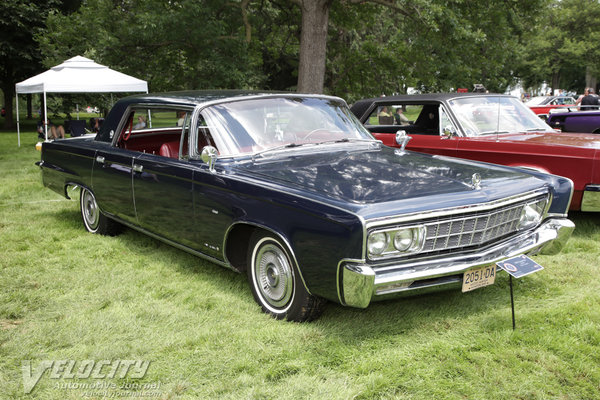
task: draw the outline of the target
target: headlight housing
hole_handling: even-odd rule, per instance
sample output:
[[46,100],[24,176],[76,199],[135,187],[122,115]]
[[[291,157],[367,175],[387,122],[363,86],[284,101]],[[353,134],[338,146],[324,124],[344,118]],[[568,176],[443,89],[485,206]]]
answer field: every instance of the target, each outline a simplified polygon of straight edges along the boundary
[[400,227],[382,230],[378,230],[370,232],[367,239],[367,254],[369,259],[376,259],[386,256],[403,255],[416,253],[422,250],[425,241],[426,233],[426,229],[422,224],[416,226]]
[[535,201],[526,204],[521,211],[521,215],[518,224],[518,230],[524,230],[532,228],[538,225],[543,219],[548,201],[546,198]]
[[389,238],[386,232],[375,232],[368,236],[367,247],[369,254],[380,255],[388,248]]

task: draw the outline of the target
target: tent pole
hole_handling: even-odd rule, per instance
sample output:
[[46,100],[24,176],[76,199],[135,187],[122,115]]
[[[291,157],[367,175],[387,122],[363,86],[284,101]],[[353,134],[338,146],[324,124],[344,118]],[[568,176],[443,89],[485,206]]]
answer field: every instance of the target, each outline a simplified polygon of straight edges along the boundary
[[43,93],[44,109],[44,123],[45,137],[45,141],[48,142],[48,122],[47,111],[46,92],[44,89]]
[[18,93],[16,90],[16,114],[17,124],[18,142],[18,147],[20,147],[20,125],[19,114],[18,97]]

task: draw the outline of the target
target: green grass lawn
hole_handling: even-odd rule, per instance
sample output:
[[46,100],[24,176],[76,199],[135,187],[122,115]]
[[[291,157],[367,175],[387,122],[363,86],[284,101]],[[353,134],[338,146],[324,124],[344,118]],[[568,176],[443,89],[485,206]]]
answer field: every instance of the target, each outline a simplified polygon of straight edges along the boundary
[[[23,393],[22,362],[30,359],[33,369],[43,360],[143,360],[151,362],[145,377],[134,382],[159,385],[153,392],[158,398],[293,399],[600,399],[600,215],[580,214],[571,216],[577,225],[574,236],[560,255],[533,257],[546,269],[514,282],[517,330],[512,331],[508,277],[500,273],[495,285],[464,294],[454,291],[377,303],[362,311],[331,304],[317,322],[301,324],[276,321],[261,313],[252,297],[245,277],[207,262],[129,229],[116,238],[87,234],[81,224],[77,199],[69,201],[42,186],[36,162],[41,155],[34,148],[38,136],[31,129],[22,134],[22,145],[18,149],[16,133],[0,131],[0,398],[80,399],[86,390],[63,387],[70,383],[95,383],[93,379],[53,379],[48,370],[30,394]],[[108,389],[118,397],[141,397],[134,389]],[[135,380],[114,378],[99,381],[119,385]],[[91,398],[103,398],[102,393],[93,393]]]

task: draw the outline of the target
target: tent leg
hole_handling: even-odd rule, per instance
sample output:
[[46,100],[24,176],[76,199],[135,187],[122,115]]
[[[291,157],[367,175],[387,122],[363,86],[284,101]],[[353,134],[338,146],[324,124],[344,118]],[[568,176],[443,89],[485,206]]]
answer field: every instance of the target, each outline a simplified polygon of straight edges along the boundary
[[45,141],[48,142],[48,125],[47,108],[46,93],[44,90],[43,94],[44,110],[44,123],[45,137]]
[[20,125],[19,112],[18,97],[18,93],[16,93],[16,113],[17,125],[18,143],[18,147],[20,147]]

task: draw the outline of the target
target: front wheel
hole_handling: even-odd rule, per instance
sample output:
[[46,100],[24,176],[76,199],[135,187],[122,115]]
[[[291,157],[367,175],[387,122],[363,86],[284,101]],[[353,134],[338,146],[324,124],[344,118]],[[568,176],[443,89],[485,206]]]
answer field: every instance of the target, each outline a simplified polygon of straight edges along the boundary
[[88,232],[106,235],[113,236],[119,233],[121,229],[121,225],[105,216],[101,213],[96,201],[94,194],[89,190],[85,188],[81,188],[80,199],[80,208],[83,222],[85,227]]
[[304,286],[294,262],[283,244],[270,235],[264,232],[257,232],[252,235],[248,256],[248,266],[247,273],[253,296],[264,312],[278,319],[285,319],[299,322],[312,320],[318,318],[322,312],[325,301],[308,293]]

